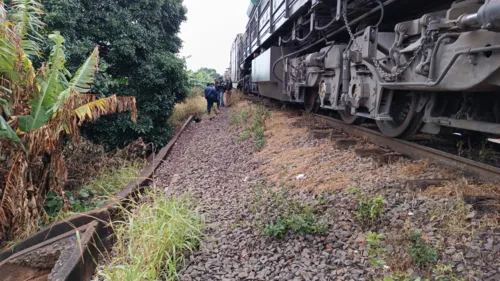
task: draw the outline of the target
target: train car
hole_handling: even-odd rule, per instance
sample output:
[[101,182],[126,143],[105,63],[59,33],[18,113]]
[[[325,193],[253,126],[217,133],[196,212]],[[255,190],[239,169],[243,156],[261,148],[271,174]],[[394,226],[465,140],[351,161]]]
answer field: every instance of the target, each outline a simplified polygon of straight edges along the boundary
[[230,60],[230,70],[229,70],[231,81],[233,81],[233,88],[235,88],[242,89],[242,85],[240,85],[240,81],[242,80],[242,66],[240,66],[240,58],[242,57],[243,53],[243,34],[238,34],[232,45],[231,49]]
[[478,132],[489,135],[500,135],[500,0],[311,0],[262,0],[249,6],[248,12],[249,20],[244,34],[241,38],[242,49],[231,68],[239,67],[238,71],[243,90],[283,101],[303,104],[307,111],[314,111],[320,108],[338,112],[343,121],[349,124],[359,124],[368,119],[374,120],[383,134],[392,137],[408,138],[418,132],[437,134]]

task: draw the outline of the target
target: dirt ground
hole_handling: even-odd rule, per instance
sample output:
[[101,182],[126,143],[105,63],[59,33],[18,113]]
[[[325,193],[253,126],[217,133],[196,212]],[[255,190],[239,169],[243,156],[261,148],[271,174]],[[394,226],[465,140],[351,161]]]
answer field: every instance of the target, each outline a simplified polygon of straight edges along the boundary
[[[403,158],[383,165],[378,164],[370,157],[357,157],[356,150],[376,147],[357,138],[357,145],[346,149],[336,145],[336,139],[353,139],[338,132],[332,132],[330,137],[318,139],[311,135],[310,118],[279,109],[273,110],[265,124],[265,144],[259,152],[252,138],[241,142],[242,126],[231,121],[250,106],[245,100],[230,108],[223,108],[220,114],[211,119],[206,118],[200,123],[193,123],[181,137],[157,175],[157,186],[164,189],[167,195],[189,193],[195,198],[207,224],[206,235],[201,250],[188,254],[187,263],[181,272],[181,280],[383,280],[384,275],[394,277],[387,280],[414,280],[419,277],[435,280],[500,280],[500,232],[497,214],[485,206],[494,206],[499,198],[500,186],[482,184],[463,177],[458,171],[450,171],[423,161],[418,162]],[[377,196],[382,199],[381,215],[367,224],[360,215],[360,202]],[[423,179],[439,179],[439,185],[423,188],[408,184]],[[297,217],[306,219],[299,224],[297,220],[281,238],[280,225]],[[377,248],[366,239],[371,231],[384,235]],[[477,203],[478,197],[489,201],[490,205]]]

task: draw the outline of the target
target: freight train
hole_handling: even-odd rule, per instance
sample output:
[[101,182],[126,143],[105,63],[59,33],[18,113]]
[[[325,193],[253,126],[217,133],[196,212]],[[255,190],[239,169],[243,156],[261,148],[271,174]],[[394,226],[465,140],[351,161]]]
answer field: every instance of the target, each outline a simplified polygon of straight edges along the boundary
[[434,134],[465,133],[470,134],[500,135],[500,0],[464,0],[460,1],[440,0],[261,0],[251,2],[247,13],[249,20],[245,33],[237,35],[232,47],[230,63],[230,74],[235,86],[245,91],[285,102],[301,103],[309,113],[320,109],[336,111],[344,122],[351,124],[360,124],[368,119],[374,120],[382,133],[390,137],[408,138],[419,132]]

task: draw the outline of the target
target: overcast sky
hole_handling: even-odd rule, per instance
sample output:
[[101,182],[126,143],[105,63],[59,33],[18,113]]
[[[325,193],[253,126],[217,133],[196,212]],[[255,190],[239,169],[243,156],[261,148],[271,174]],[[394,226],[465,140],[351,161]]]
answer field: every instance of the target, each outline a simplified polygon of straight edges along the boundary
[[186,57],[191,56],[187,60],[187,67],[191,70],[196,70],[202,67],[215,68],[219,74],[223,74],[225,70],[229,67],[231,45],[238,33],[244,33],[248,19],[246,12],[251,0],[184,0],[184,5],[188,8],[187,21],[182,24],[180,35],[183,41],[183,48],[180,55]]

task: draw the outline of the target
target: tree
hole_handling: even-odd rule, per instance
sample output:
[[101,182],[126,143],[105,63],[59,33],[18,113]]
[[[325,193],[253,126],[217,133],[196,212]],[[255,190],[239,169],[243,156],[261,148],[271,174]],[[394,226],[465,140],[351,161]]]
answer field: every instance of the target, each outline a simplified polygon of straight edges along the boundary
[[98,66],[99,54],[97,47],[91,50],[91,54],[72,77],[65,67],[64,38],[58,31],[49,35],[51,51],[47,61],[36,71],[31,59],[40,55],[41,43],[44,39],[40,32],[43,26],[40,17],[42,13],[41,4],[33,0],[12,0],[9,15],[5,10],[3,1],[0,0],[0,47],[2,51],[0,58],[0,136],[1,141],[0,150],[0,199],[0,240],[14,237],[23,238],[36,229],[38,219],[43,208],[44,195],[51,190],[64,197],[63,189],[67,174],[63,154],[63,140],[67,134],[76,140],[79,135],[79,126],[86,121],[94,121],[102,115],[129,110],[133,112],[131,119],[135,120],[136,110],[134,97],[119,97],[114,96],[97,100],[96,95],[88,94]]
[[176,56],[182,43],[178,35],[180,25],[185,19],[186,11],[180,0],[44,0],[47,13],[45,20],[50,30],[58,30],[66,35],[66,52],[68,59],[68,69],[73,70],[85,60],[81,54],[89,51],[97,43],[101,54],[100,72],[97,76],[94,90],[106,96],[116,94],[136,97],[139,116],[136,124],[132,123],[126,114],[122,114],[106,117],[84,127],[83,133],[86,137],[112,148],[125,145],[141,137],[159,147],[166,143],[171,133],[168,121],[175,104],[186,97],[188,89],[188,78],[184,60]]
[[212,82],[216,79],[220,77],[220,76],[216,71],[215,69],[203,68],[201,68],[195,72],[191,71],[188,71],[189,82],[189,86],[193,88],[203,88],[207,85],[205,84]]

